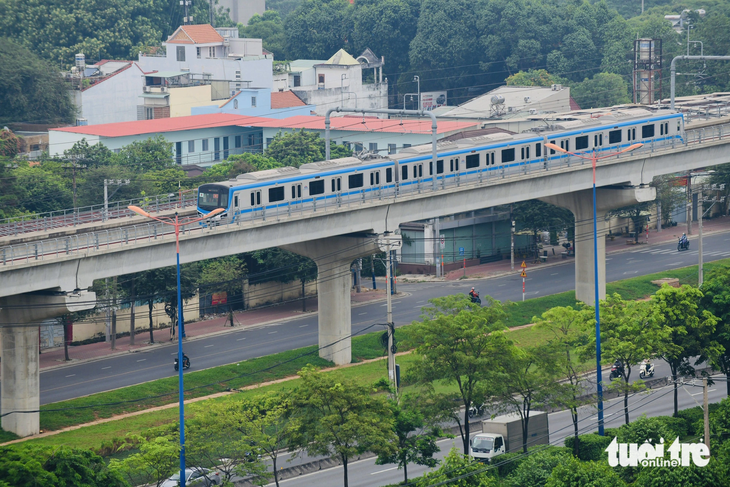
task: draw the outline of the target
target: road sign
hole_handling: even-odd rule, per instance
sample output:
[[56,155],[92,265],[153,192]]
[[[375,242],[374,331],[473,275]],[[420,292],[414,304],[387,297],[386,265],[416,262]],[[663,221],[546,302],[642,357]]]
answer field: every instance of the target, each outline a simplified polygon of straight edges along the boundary
[[440,247],[442,251],[445,247],[445,235],[441,234],[439,237],[440,241]]
[[525,262],[523,259],[521,266],[523,269],[527,267]]
[[465,254],[465,250],[464,247],[459,247],[459,255],[463,255]]
[[526,272],[523,270],[520,275],[521,277],[525,278],[526,276]]

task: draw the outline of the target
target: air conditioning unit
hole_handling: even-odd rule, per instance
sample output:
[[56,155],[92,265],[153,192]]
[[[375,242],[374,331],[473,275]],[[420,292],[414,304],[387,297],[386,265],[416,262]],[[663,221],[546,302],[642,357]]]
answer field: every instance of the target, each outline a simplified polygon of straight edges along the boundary
[[529,110],[529,112],[531,115],[535,115],[537,113],[537,109],[532,108],[532,109]]
[[164,86],[162,87],[161,88],[161,92],[164,93],[168,92],[168,87]]
[[150,93],[151,89],[151,87],[149,86],[143,86],[143,92],[146,93]]
[[531,102],[530,101],[530,96],[525,96],[524,98],[524,102],[527,103]]

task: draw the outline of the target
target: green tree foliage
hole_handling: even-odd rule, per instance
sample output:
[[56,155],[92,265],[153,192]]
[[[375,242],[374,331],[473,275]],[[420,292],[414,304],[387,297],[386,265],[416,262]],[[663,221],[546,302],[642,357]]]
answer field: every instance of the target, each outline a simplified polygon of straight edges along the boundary
[[517,230],[526,229],[532,231],[535,245],[538,241],[538,235],[541,230],[562,230],[574,227],[574,216],[569,210],[557,207],[539,200],[529,200],[516,203],[513,206],[513,218],[516,223]]
[[[284,166],[289,166],[298,167],[303,164],[315,162],[324,161],[326,156],[326,152],[325,141],[317,133],[311,132],[306,132],[302,130],[289,133],[283,133],[279,132],[268,146],[264,154],[268,158],[272,159],[280,164]],[[329,158],[334,159],[351,156],[352,152],[347,148],[343,146],[334,144],[331,140],[330,150],[331,154]]]
[[571,457],[570,452],[565,448],[560,448],[552,447],[532,454],[523,461],[508,478],[506,483],[510,487],[543,487],[554,469],[559,465],[566,463]]
[[158,487],[169,477],[179,469],[179,444],[177,434],[175,437],[159,436],[150,439],[140,438],[134,438],[139,445],[139,452],[131,455],[122,460],[112,459],[109,465],[109,469],[127,479],[130,485],[135,486],[150,483]]
[[284,22],[288,59],[327,59],[337,52],[341,47],[347,49],[351,42],[353,26],[352,15],[353,6],[346,0],[303,0],[301,4],[288,16]]
[[628,84],[624,77],[618,74],[608,73],[599,73],[594,75],[591,79],[586,78],[583,82],[572,85],[571,90],[571,95],[582,108],[587,109],[591,108],[608,107],[615,105],[630,103],[629,90]]
[[283,21],[279,14],[276,10],[267,10],[261,15],[256,14],[249,19],[247,27],[239,23],[239,34],[241,37],[262,39],[264,48],[274,54],[274,59],[279,60],[286,60],[286,36]]
[[555,364],[560,370],[566,381],[562,385],[561,394],[556,398],[558,403],[570,410],[574,428],[575,446],[576,452],[578,447],[578,407],[588,403],[584,397],[584,384],[583,375],[579,373],[577,358],[577,349],[584,346],[589,342],[591,334],[591,327],[595,322],[592,311],[588,306],[577,310],[571,307],[558,307],[552,308],[538,317],[533,317],[536,329],[545,330],[549,332],[551,336],[549,343],[556,349]]
[[726,386],[727,394],[730,395],[730,266],[722,266],[713,270],[705,279],[701,288],[703,295],[700,306],[703,311],[708,311],[719,318],[713,337],[722,347],[723,351],[711,359],[712,366],[726,375]]
[[438,469],[428,473],[419,479],[416,485],[422,487],[437,485],[447,485],[457,487],[495,487],[500,484],[493,474],[487,471],[489,469],[485,465],[466,455],[460,453],[454,447],[444,459],[442,466]]
[[[22,122],[52,124],[71,122],[75,114],[73,104],[67,94],[67,86],[54,68],[25,47],[6,38],[0,38],[0,119],[0,123]],[[9,4],[27,5],[28,4],[7,0],[0,3],[0,31],[7,35],[11,35],[8,29],[1,25],[9,20],[3,13]],[[15,13],[4,12],[14,17]]]
[[656,347],[657,355],[669,364],[674,382],[674,416],[678,411],[678,385],[677,380],[680,375],[694,375],[694,368],[690,362],[691,357],[698,356],[712,358],[718,356],[721,351],[721,347],[713,338],[718,319],[710,312],[700,308],[700,302],[703,296],[701,290],[685,285],[680,288],[673,288],[665,285],[651,297],[653,318],[661,327],[668,327],[672,331],[667,338]]
[[20,151],[20,139],[11,131],[5,128],[0,129],[0,157],[13,159]]
[[407,467],[409,463],[434,467],[440,462],[432,456],[439,451],[436,441],[442,433],[437,426],[427,427],[423,413],[418,406],[418,399],[414,396],[406,396],[397,401],[391,400],[389,404],[394,420],[394,431],[397,437],[396,449],[380,454],[375,463],[379,465],[396,464],[404,473],[404,483],[408,483],[408,472]]
[[387,404],[383,398],[372,396],[370,388],[359,384],[332,373],[319,373],[310,365],[300,371],[301,382],[292,396],[292,441],[294,445],[305,450],[311,455],[336,455],[342,462],[344,469],[344,487],[348,487],[348,463],[355,456],[368,450],[381,455],[393,450],[396,439],[393,429],[393,420]]
[[545,484],[546,487],[625,487],[625,483],[619,477],[608,465],[606,462],[583,462],[574,458],[570,458],[564,463],[559,464],[555,467],[550,476]]
[[18,168],[9,172],[16,178],[13,188],[19,206],[31,213],[39,213],[73,207],[73,199],[70,181],[64,176],[61,164],[55,161],[43,161],[40,166],[30,167],[27,163],[19,164]]
[[[645,389],[643,381],[630,382],[632,369],[644,360],[650,358],[660,347],[662,343],[670,338],[671,329],[658,323],[653,319],[651,307],[648,302],[630,301],[624,301],[617,293],[600,302],[600,319],[602,356],[611,361],[620,361],[623,365],[623,371],[620,377],[612,380],[609,388],[624,394],[624,405],[625,423],[629,425],[628,395],[637,392]],[[586,348],[590,352],[595,351],[596,341],[593,337]]]
[[159,135],[142,141],[136,141],[128,145],[123,147],[117,155],[118,159],[118,163],[126,166],[140,172],[163,170],[175,163],[173,161],[172,143],[167,141],[163,136]]
[[[500,303],[488,296],[483,296],[484,306],[472,303],[466,295],[460,294],[428,300],[434,307],[423,308],[422,322],[416,322],[414,333],[416,344],[416,353],[423,359],[416,362],[412,371],[414,379],[432,394],[433,399],[446,417],[455,421],[460,429],[464,452],[468,454],[470,431],[468,411],[472,405],[482,404],[494,385],[494,377],[504,364],[502,356],[509,343],[502,332],[506,315]],[[436,380],[453,387],[447,392],[437,392],[433,389]],[[456,403],[464,407],[463,417],[453,410]]]
[[530,69],[526,71],[520,71],[506,78],[505,84],[509,86],[527,86],[548,87],[554,84],[564,83],[564,80],[547,72],[545,69]]

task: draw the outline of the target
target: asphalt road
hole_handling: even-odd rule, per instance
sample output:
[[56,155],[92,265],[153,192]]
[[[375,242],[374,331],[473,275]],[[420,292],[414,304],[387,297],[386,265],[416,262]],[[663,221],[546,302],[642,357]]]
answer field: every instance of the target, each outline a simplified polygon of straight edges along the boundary
[[[160,348],[42,371],[40,375],[41,404],[46,404],[176,375],[172,366],[178,348],[174,342]],[[191,340],[184,345],[193,365],[192,371],[231,363],[316,344],[318,339],[316,314],[280,323],[236,330],[226,334]],[[487,294],[497,299],[517,301],[522,299],[522,279],[516,274],[492,279],[410,284],[398,284],[398,291],[408,294],[393,300],[393,319],[397,326],[408,324],[419,317],[421,308],[428,305],[428,299],[460,292],[465,293],[474,285],[483,295]],[[675,242],[662,245],[637,247],[607,256],[607,281],[614,281],[697,263],[697,249],[677,253]],[[574,260],[570,259],[558,266],[529,269],[526,285],[528,299],[574,289]],[[354,334],[375,323],[385,323],[385,303],[378,302],[352,308],[352,327]],[[705,262],[730,257],[730,232],[705,237]],[[667,375],[661,363],[657,363],[657,376]],[[369,331],[382,329],[377,326]],[[691,243],[696,247],[696,238]]]

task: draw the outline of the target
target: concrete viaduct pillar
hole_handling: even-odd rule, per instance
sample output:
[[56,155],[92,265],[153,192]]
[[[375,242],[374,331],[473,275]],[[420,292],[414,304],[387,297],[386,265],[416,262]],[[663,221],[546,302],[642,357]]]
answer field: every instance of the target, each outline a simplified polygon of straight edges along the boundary
[[[576,299],[590,305],[594,305],[595,296],[593,229],[593,204],[592,189],[541,198],[542,201],[570,210],[575,216],[575,281]],[[655,199],[656,191],[652,186],[641,188],[598,188],[596,195],[597,217],[597,244],[599,299],[605,299],[606,293],[606,262],[605,255],[606,215],[608,211]]]
[[320,357],[340,365],[351,363],[351,280],[350,267],[353,260],[359,257],[370,255],[380,252],[375,238],[367,238],[339,236],[284,246],[281,248],[315,260],[318,270],[317,288],[318,292],[319,340]]
[[2,348],[2,357],[0,371],[0,414],[3,414],[1,422],[2,428],[23,437],[39,434],[39,412],[27,413],[23,411],[38,411],[40,404],[39,381],[39,325],[41,321],[71,312],[80,311],[93,308],[96,303],[96,294],[83,291],[77,294],[69,295],[62,293],[36,293],[4,297],[0,298],[0,332]]

